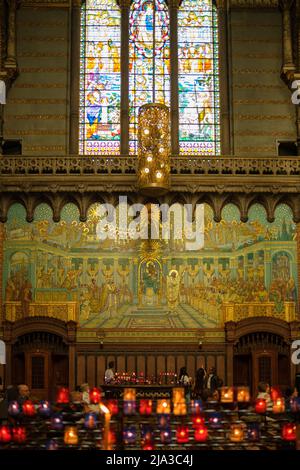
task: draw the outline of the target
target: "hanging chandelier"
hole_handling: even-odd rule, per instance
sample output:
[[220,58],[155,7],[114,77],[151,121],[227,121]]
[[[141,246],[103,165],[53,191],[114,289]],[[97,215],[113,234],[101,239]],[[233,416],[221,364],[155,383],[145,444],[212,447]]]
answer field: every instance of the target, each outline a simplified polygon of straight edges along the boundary
[[161,195],[167,192],[170,187],[170,132],[169,109],[166,105],[158,103],[149,103],[140,107],[138,118],[138,183],[139,189],[143,194],[150,195]]

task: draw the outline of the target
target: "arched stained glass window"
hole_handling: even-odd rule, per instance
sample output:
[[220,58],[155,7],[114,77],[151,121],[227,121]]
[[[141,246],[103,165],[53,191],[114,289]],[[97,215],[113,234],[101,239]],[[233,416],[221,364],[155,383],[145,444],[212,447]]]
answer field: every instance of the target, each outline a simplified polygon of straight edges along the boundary
[[115,0],[87,0],[82,7],[81,24],[81,56],[80,99],[80,120],[79,153],[84,154],[109,155],[116,155],[120,153],[120,116],[121,82],[120,68],[121,16],[120,10]]
[[179,86],[179,141],[180,153],[192,155],[215,155],[220,153],[219,98],[218,50],[217,12],[212,0],[183,0],[178,13],[178,46],[179,74],[178,78]]
[[141,105],[152,102],[158,102],[170,105],[170,82],[169,78],[170,68],[169,14],[167,3],[163,0],[133,0],[130,11],[129,24],[130,43],[129,56],[129,82],[130,130],[129,141],[130,153],[137,153],[137,130],[138,110]]

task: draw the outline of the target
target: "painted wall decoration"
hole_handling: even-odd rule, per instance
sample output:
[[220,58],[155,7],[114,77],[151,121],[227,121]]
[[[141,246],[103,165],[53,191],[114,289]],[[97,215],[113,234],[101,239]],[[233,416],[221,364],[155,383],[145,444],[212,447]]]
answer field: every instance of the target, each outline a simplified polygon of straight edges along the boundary
[[[3,288],[7,315],[13,315],[13,319],[34,315],[47,314],[60,317],[67,307],[79,322],[82,328],[118,330],[135,329],[183,329],[213,328],[222,326],[224,321],[252,315],[271,315],[291,321],[296,314],[297,290],[297,269],[296,234],[290,209],[283,204],[277,208],[275,221],[268,224],[263,207],[255,204],[250,210],[248,223],[240,222],[238,209],[230,204],[224,208],[221,222],[215,224],[211,208],[205,204],[203,209],[204,245],[194,251],[186,250],[186,240],[171,236],[169,240],[126,240],[124,234],[117,230],[117,240],[100,238],[101,214],[99,203],[91,206],[87,222],[80,222],[77,208],[71,204],[65,205],[60,223],[53,223],[51,209],[45,203],[37,207],[33,224],[25,222],[25,209],[20,205],[16,204],[11,207],[5,229]],[[107,232],[112,228],[106,223]]]

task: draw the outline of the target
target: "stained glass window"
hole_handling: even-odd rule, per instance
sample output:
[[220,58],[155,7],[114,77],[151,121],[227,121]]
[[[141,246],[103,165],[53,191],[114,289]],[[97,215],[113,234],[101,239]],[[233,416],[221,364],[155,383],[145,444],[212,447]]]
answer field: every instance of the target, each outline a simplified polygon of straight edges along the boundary
[[220,154],[219,98],[217,11],[211,0],[183,0],[178,12],[178,46],[179,74],[178,78],[179,84],[179,139],[180,153],[191,155],[213,155]]
[[129,143],[130,153],[137,154],[137,128],[138,110],[141,105],[152,102],[158,102],[170,105],[170,82],[169,78],[170,68],[170,60],[169,21],[168,6],[164,0],[134,0],[131,5],[129,23],[130,42],[129,47],[129,92],[130,120]]
[[81,22],[81,41],[80,116],[79,153],[84,154],[109,155],[120,154],[120,116],[121,82],[120,67],[121,15],[120,10],[115,0],[87,0],[82,7]]

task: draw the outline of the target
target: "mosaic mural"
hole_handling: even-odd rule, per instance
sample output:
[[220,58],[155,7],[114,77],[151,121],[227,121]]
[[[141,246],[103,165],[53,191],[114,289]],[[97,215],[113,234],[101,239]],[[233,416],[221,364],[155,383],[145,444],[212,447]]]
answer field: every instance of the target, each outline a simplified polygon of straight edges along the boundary
[[204,235],[203,246],[193,251],[186,249],[186,241],[173,235],[169,240],[127,240],[119,231],[116,240],[108,239],[102,240],[98,233],[101,220],[100,204],[91,205],[87,222],[80,222],[77,208],[70,203],[63,208],[61,222],[53,223],[51,209],[42,203],[36,210],[34,222],[29,224],[25,220],[25,209],[16,203],[10,210],[8,220],[5,226],[5,251],[3,285],[7,318],[14,320],[29,315],[47,315],[63,318],[67,307],[82,328],[135,329],[162,329],[213,328],[221,326],[226,320],[260,313],[286,319],[292,319],[297,297],[297,274],[295,229],[289,207],[282,205],[277,208],[275,222],[267,223],[263,206],[251,206],[248,223],[240,223],[238,209],[232,205],[225,206],[221,223],[214,223],[211,207],[203,205],[203,221]]

